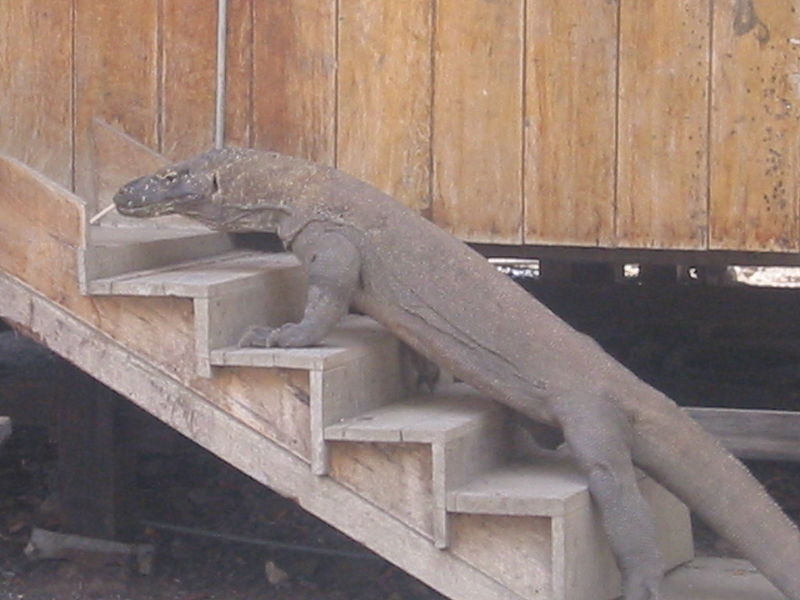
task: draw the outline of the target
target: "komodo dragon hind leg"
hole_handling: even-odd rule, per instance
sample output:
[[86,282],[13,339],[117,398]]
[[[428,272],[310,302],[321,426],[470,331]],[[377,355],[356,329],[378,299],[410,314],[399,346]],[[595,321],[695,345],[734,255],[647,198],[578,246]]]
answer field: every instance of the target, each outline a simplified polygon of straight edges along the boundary
[[562,428],[567,445],[581,469],[587,474],[592,497],[599,509],[602,522],[623,577],[623,600],[657,600],[659,587],[664,571],[664,563],[657,545],[654,521],[649,507],[638,487],[630,449],[632,434],[631,425],[615,404],[598,397],[561,398],[553,404],[553,412]]
[[302,347],[316,344],[326,337],[331,330],[347,312],[359,281],[360,261],[358,250],[351,241],[339,233],[310,231],[299,235],[292,246],[292,250],[308,267],[309,278],[308,297],[303,317],[299,323],[288,323],[276,328],[252,326],[239,341],[239,346],[280,347]]

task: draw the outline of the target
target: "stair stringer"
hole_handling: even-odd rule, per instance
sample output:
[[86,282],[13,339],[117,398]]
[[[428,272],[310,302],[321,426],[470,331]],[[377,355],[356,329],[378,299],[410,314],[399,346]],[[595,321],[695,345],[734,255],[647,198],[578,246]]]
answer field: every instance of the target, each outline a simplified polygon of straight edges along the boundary
[[257,432],[221,409],[198,392],[71,313],[17,279],[2,272],[0,276],[0,296],[7,300],[0,307],[0,317],[10,320],[65,358],[167,424],[265,485],[286,496],[294,499],[307,510],[448,596],[465,600],[522,600],[522,598],[462,560],[436,549],[428,538],[411,530],[404,524],[332,479],[315,475],[305,460]]
[[[311,456],[309,380],[293,381],[296,371],[235,366],[218,370],[213,379],[197,376],[195,304],[191,298],[169,297],[144,298],[82,295],[79,281],[89,230],[83,200],[15,160],[0,156],[0,275],[0,316],[183,434],[269,487],[298,501],[301,506],[446,595],[465,600],[522,600],[520,596],[460,557],[438,550],[429,538],[332,478],[318,476],[311,468],[312,459],[324,471],[324,439]],[[277,399],[291,405],[284,420],[276,425],[260,415],[257,407]],[[332,412],[319,417],[326,423],[348,414]],[[341,406],[353,405],[347,398]],[[280,426],[294,428],[283,432]]]

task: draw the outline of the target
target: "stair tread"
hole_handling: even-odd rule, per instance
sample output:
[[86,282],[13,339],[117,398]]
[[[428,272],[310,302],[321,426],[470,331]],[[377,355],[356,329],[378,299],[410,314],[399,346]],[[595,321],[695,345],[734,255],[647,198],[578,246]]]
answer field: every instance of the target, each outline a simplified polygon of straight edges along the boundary
[[147,243],[170,239],[202,237],[217,237],[225,234],[197,228],[161,227],[121,227],[91,226],[88,230],[88,236],[90,243],[94,246],[101,246],[105,247]]
[[537,459],[536,462],[512,462],[482,474],[460,488],[449,492],[447,498],[447,507],[450,512],[526,516],[561,516],[589,504],[589,498],[586,477],[572,461],[559,459]]
[[234,250],[220,255],[143,271],[136,271],[116,276],[94,280],[92,284],[93,291],[121,295],[154,296],[209,297],[223,290],[230,291],[230,285],[243,283],[259,278],[267,270],[299,266],[299,260],[289,253],[267,253],[245,250]]
[[362,356],[378,343],[382,343],[391,337],[387,330],[370,318],[356,315],[349,315],[343,319],[340,325],[319,345],[313,347],[295,348],[240,348],[235,346],[213,349],[210,353],[210,364],[217,366],[231,366],[320,370],[333,368]]
[[432,395],[422,396],[377,408],[327,427],[325,431],[325,439],[330,440],[372,442],[409,442],[428,443],[450,439],[478,426],[487,418],[500,410],[497,404],[482,397],[472,389],[465,386],[455,386]]

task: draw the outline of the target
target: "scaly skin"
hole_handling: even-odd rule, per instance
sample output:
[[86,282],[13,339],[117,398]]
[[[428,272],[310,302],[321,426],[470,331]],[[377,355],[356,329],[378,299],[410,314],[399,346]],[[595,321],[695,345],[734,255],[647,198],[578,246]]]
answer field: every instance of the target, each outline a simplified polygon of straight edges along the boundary
[[309,297],[303,320],[274,329],[255,326],[242,338],[243,345],[306,346],[320,342],[352,305],[376,319],[418,352],[496,400],[536,420],[561,428],[574,457],[585,472],[622,574],[625,600],[656,600],[663,571],[652,518],[635,482],[634,463],[672,491],[732,543],[792,600],[800,600],[800,533],[738,460],[662,394],[637,378],[587,337],[575,331],[470,248],[373,187],[336,170],[291,157],[243,149],[214,150],[124,186],[114,199],[120,213],[141,218],[174,213],[190,216],[220,231],[276,231],[286,246],[309,266]]

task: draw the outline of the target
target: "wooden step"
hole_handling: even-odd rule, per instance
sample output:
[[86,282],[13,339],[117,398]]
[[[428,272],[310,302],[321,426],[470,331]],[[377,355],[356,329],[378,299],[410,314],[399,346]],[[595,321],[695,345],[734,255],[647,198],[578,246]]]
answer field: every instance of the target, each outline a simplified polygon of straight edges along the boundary
[[145,227],[114,227],[88,226],[86,232],[87,238],[85,247],[81,249],[81,266],[79,277],[83,294],[106,293],[102,288],[96,289],[91,285],[94,281],[133,272],[160,268],[170,265],[209,257],[233,250],[234,244],[231,235],[194,229]]
[[786,597],[771,584],[747,561],[739,559],[712,557],[699,557],[694,560],[678,568],[667,574],[660,590],[662,600],[786,600]]
[[303,348],[242,348],[231,346],[213,349],[210,354],[211,364],[215,366],[231,366],[320,370],[331,369],[363,357],[374,350],[376,345],[384,344],[393,337],[387,330],[368,317],[349,315],[318,346]]
[[[447,508],[453,514],[451,550],[500,580],[522,596],[561,600],[607,600],[619,594],[620,577],[598,515],[589,495],[585,475],[568,460],[540,460],[533,463],[513,462],[481,475],[463,486],[448,493]],[[693,558],[693,543],[688,509],[677,498],[640,472],[639,485],[655,516],[661,550],[670,569]],[[493,540],[501,535],[510,536],[515,531],[526,531],[512,552],[499,547]]]
[[462,392],[451,390],[432,395],[425,395],[375,409],[327,427],[324,436],[329,440],[363,442],[431,443],[451,440],[471,432],[495,417],[499,409],[498,405],[487,400],[465,386]]
[[270,270],[299,269],[300,264],[296,257],[287,253],[272,254],[245,250],[232,250],[225,253],[202,259],[175,264],[147,270],[141,270],[94,280],[90,284],[90,289],[94,295],[171,296],[195,298],[208,298],[213,296],[235,292],[237,288],[252,287],[254,282],[263,278]]
[[451,512],[481,514],[499,514],[521,516],[562,516],[579,509],[587,510],[591,502],[585,476],[570,461],[544,460],[536,463],[513,462],[481,475],[460,488],[449,492],[446,506]]
[[[374,501],[387,506],[423,534],[430,536],[438,547],[445,548],[449,542],[449,525],[446,507],[447,492],[478,474],[499,464],[507,457],[510,449],[505,431],[506,410],[482,396],[466,385],[456,383],[430,395],[419,396],[367,411],[325,427],[325,439],[334,445],[333,476]],[[390,473],[397,470],[398,477],[382,477],[381,473]],[[420,473],[407,479],[409,473]]]

